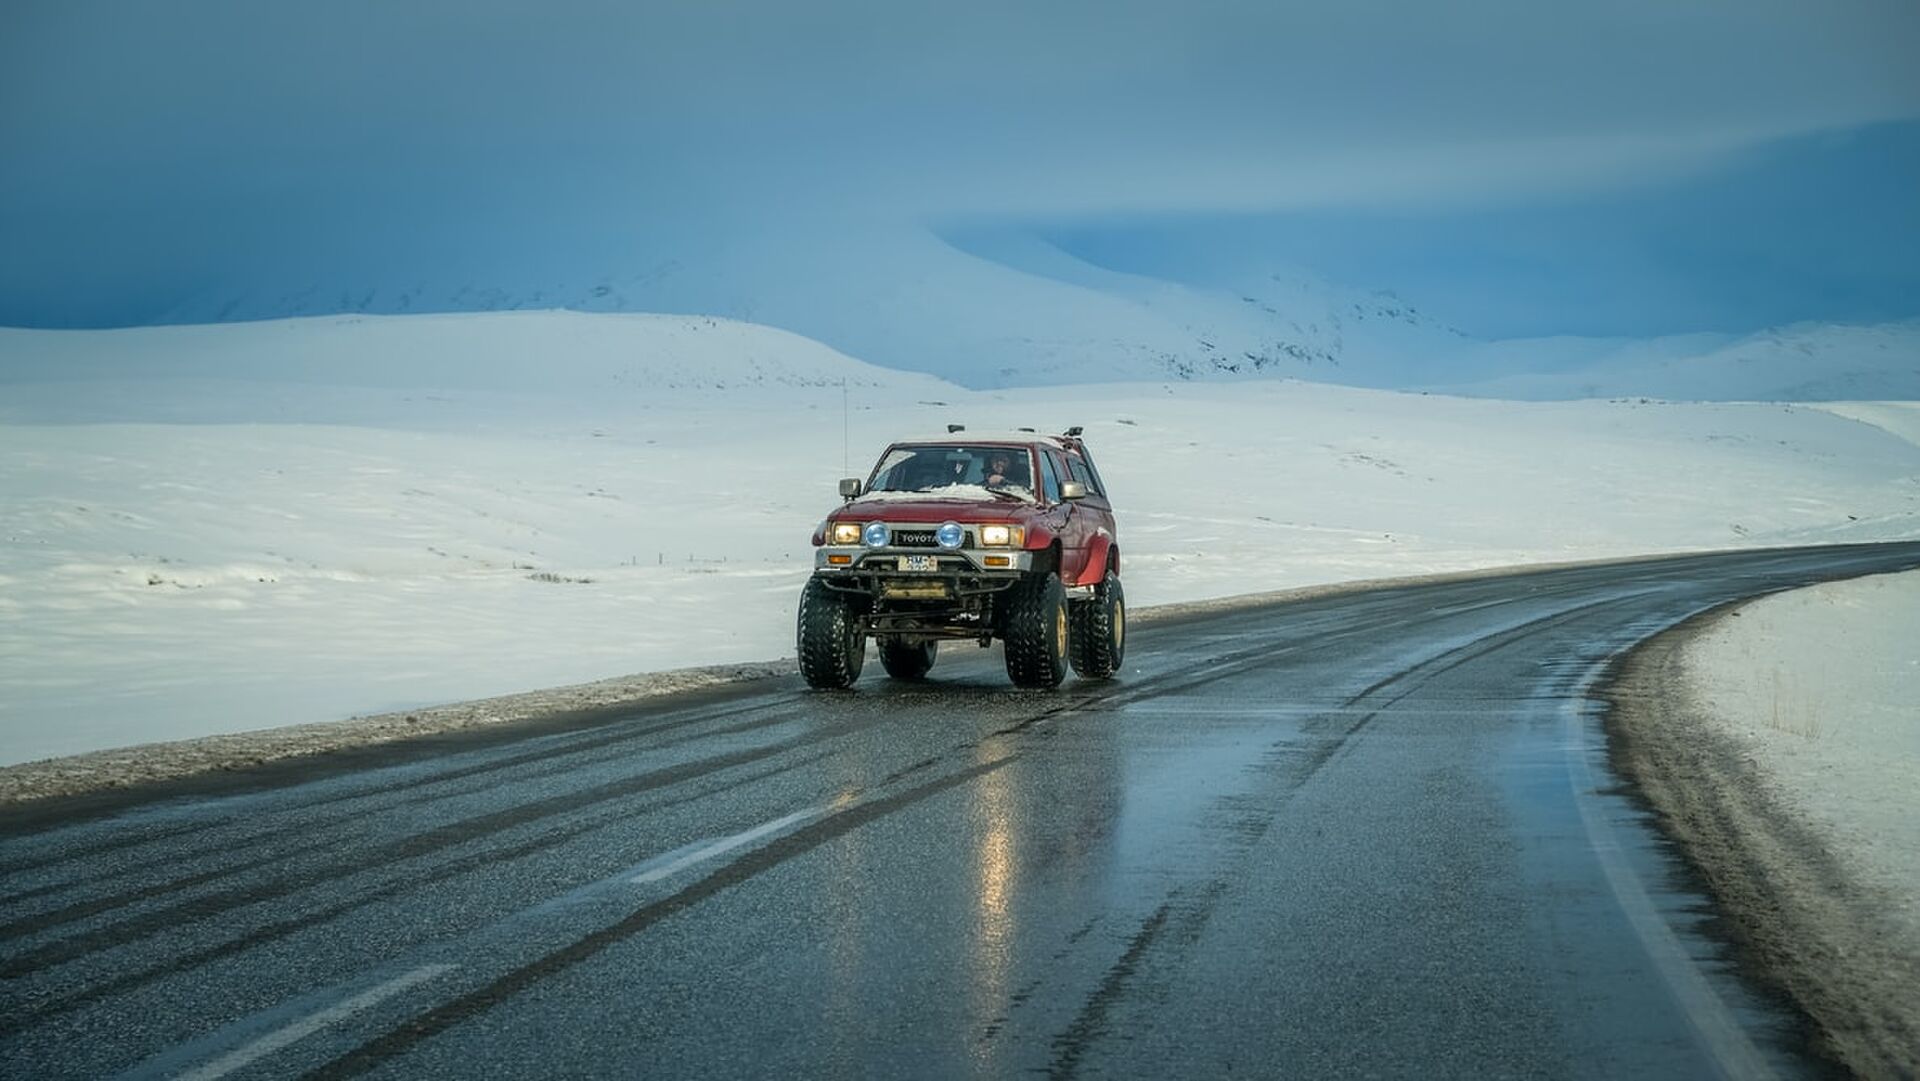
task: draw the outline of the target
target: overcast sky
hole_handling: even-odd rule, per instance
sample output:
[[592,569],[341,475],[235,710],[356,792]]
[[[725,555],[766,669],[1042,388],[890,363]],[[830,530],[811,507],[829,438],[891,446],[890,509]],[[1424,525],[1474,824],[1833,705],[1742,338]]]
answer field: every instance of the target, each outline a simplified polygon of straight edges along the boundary
[[0,322],[22,322],[57,292],[105,295],[339,245],[375,259],[382,244],[475,230],[505,248],[532,235],[700,222],[702,228],[761,228],[796,214],[1114,222],[1142,216],[1404,211],[1449,214],[1679,185],[1783,140],[1920,118],[1920,5],[1908,0],[1640,0],[1578,5],[1526,0],[1373,0],[1297,5],[1216,0],[942,4],[847,0],[653,3],[337,2],[290,5],[250,0],[161,4],[10,0],[0,13]]

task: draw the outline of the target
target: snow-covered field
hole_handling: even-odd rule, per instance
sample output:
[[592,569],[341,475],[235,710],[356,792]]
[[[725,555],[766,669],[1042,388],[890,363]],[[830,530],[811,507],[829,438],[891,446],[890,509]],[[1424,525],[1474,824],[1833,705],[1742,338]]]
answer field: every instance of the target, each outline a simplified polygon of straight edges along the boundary
[[1705,708],[1701,715],[1737,742],[1773,790],[1864,885],[1894,900],[1882,910],[1910,955],[1920,955],[1920,702],[1914,695],[1920,681],[1920,572],[1828,583],[1767,598],[1745,606],[1688,644],[1683,657],[1691,692]]
[[1356,578],[1689,549],[1920,537],[1920,404],[1674,404],[1638,399],[1528,403],[1370,391],[1287,381],[1103,385],[981,392],[861,363],[794,334],[707,318],[533,313],[335,319],[100,332],[0,331],[0,764],[143,742],[331,719],[651,670],[789,655],[795,597],[812,560],[807,538],[845,475],[862,475],[887,440],[960,423],[982,428],[1083,426],[1119,506],[1129,599],[1147,605]]

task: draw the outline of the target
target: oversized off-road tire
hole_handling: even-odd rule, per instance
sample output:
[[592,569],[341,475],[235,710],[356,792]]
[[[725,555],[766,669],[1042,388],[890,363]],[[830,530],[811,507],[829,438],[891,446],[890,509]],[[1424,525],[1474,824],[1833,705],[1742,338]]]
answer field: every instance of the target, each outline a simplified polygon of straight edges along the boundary
[[937,640],[911,641],[894,636],[886,636],[878,640],[880,659],[888,675],[896,680],[917,681],[922,680],[933,665],[937,654]]
[[807,683],[814,688],[846,688],[860,675],[865,655],[865,638],[859,629],[858,614],[850,597],[827,586],[817,579],[809,579],[802,593],[797,616],[797,650],[800,670]]
[[1003,632],[1006,670],[1013,684],[1025,688],[1053,688],[1061,683],[1067,671],[1068,621],[1063,587],[1057,575],[1048,572],[1030,575],[1008,590]]
[[1073,670],[1084,679],[1109,679],[1120,669],[1124,656],[1126,625],[1124,594],[1119,577],[1110,570],[1091,599],[1069,602],[1070,658]]

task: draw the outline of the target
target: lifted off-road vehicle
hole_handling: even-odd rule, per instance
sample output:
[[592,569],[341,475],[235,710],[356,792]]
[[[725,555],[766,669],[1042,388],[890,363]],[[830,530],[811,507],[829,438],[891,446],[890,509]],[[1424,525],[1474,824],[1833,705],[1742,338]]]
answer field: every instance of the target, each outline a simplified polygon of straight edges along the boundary
[[1076,427],[1057,437],[1033,434],[975,435],[953,425],[946,437],[890,445],[864,483],[854,477],[839,482],[844,502],[815,531],[816,565],[799,602],[797,636],[800,669],[810,686],[843,689],[858,679],[870,636],[890,677],[922,680],[934,663],[940,640],[1003,641],[1007,675],[1020,687],[1051,688],[1063,681],[1069,663],[1082,678],[1108,679],[1120,669],[1125,645],[1125,612],[1115,520],[1103,485]]

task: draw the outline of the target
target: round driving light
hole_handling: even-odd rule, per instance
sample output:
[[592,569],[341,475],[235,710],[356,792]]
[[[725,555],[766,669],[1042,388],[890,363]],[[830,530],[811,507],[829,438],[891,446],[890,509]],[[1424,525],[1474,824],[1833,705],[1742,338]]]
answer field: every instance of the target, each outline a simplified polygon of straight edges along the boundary
[[862,540],[867,547],[881,547],[888,544],[890,537],[889,528],[882,522],[873,522],[866,525],[862,534]]
[[936,530],[935,539],[942,548],[955,549],[960,547],[964,538],[964,531],[959,524],[950,521],[943,524]]

